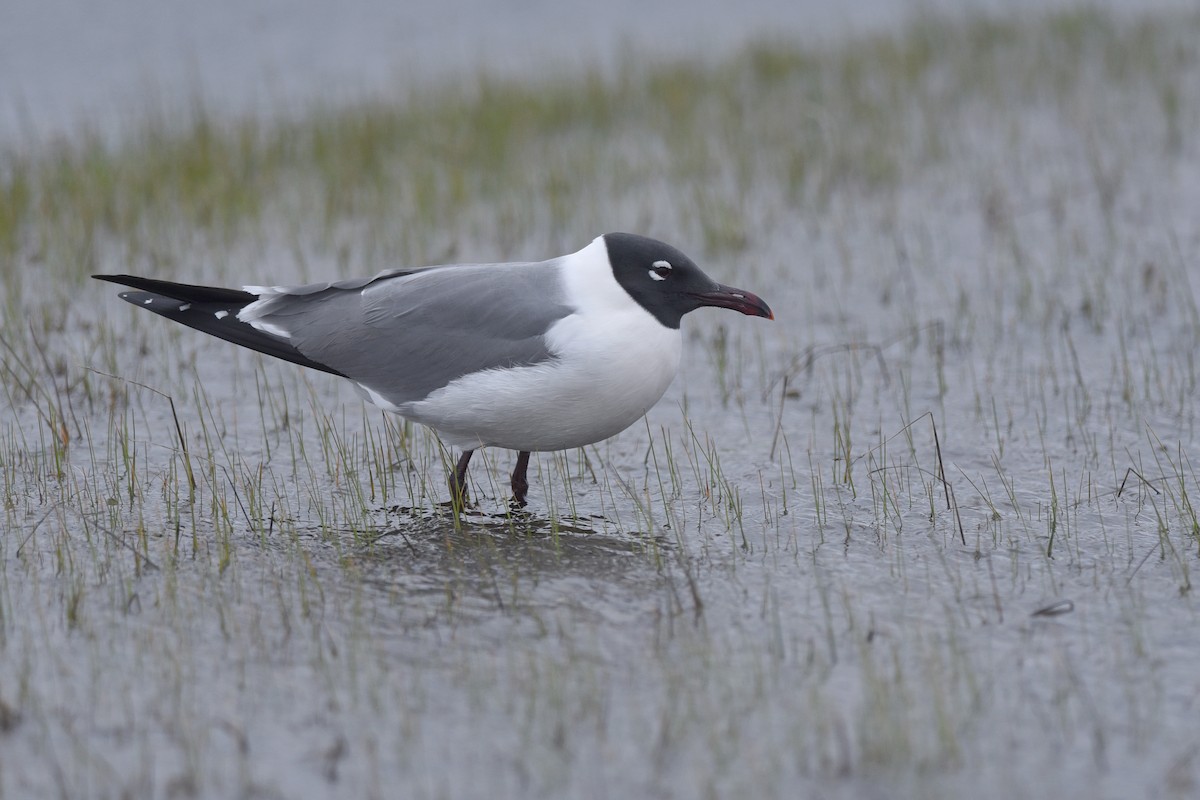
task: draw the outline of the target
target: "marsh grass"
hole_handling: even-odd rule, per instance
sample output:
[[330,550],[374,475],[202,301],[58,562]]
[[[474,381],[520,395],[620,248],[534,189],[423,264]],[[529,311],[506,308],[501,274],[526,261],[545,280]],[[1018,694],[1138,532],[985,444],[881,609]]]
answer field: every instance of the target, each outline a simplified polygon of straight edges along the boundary
[[[580,72],[522,84],[481,78],[405,89],[403,98],[320,108],[287,119],[231,119],[197,105],[184,120],[157,115],[120,143],[88,135],[5,156],[0,169],[0,488],[0,794],[545,796],[942,795],[1188,796],[1197,784],[1193,567],[1200,550],[1196,437],[1200,327],[1194,207],[1200,156],[1187,132],[1200,126],[1199,22],[1193,15],[1129,20],[1080,11],[1023,22],[921,18],[901,32],[816,48],[760,43],[725,61],[658,64],[631,58],[617,74]],[[367,408],[331,380],[234,351],[121,304],[87,275],[126,271],[194,282],[299,282],[435,261],[536,258],[567,251],[607,229],[637,229],[680,244],[719,279],[760,291],[778,312],[773,327],[731,318],[688,319],[683,375],[643,424],[608,442],[531,461],[531,508],[507,506],[511,453],[485,452],[472,463],[470,503],[457,511],[445,503],[448,453],[430,433]]]

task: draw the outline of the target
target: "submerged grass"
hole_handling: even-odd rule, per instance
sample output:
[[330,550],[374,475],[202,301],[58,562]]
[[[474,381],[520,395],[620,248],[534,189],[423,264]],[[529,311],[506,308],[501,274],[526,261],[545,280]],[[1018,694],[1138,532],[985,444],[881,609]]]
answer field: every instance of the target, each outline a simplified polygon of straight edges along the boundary
[[[1188,796],[1198,783],[1195,670],[1193,568],[1200,551],[1196,441],[1200,315],[1193,256],[1200,229],[1177,210],[1194,207],[1200,154],[1185,133],[1200,126],[1200,17],[1119,20],[1090,10],[1022,21],[919,19],[901,32],[818,48],[763,43],[721,62],[654,64],[629,59],[617,74],[577,73],[525,84],[482,79],[409,89],[405,96],[278,119],[227,119],[198,106],[185,121],[159,117],[117,144],[88,136],[6,156],[0,169],[0,506],[0,796],[25,794],[487,796],[961,795]],[[365,408],[331,381],[236,352],[126,307],[86,280],[92,271],[145,273],[181,281],[288,282],[436,261],[545,257],[622,227],[675,241],[723,279],[761,291],[778,311],[774,328],[713,319],[688,329],[684,374],[643,426],[586,450],[534,459],[530,510],[505,508],[510,453],[489,453],[472,466],[472,505],[460,515],[444,504],[446,452],[428,432]]]

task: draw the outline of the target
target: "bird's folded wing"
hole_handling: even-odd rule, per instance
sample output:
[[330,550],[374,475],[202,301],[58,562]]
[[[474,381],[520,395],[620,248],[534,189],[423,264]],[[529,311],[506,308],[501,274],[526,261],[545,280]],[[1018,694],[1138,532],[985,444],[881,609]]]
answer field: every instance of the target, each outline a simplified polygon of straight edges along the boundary
[[375,392],[395,405],[422,399],[457,378],[482,370],[532,365],[552,358],[543,336],[554,323],[573,312],[564,297],[556,261],[529,264],[467,265],[434,268],[377,277],[371,281],[322,286],[262,289],[262,300],[245,310],[241,319],[283,337],[305,356],[326,365]]

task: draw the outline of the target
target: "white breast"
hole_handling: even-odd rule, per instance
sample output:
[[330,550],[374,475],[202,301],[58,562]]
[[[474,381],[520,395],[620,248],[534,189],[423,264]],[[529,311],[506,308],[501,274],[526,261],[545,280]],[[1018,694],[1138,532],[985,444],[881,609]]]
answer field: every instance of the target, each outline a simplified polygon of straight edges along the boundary
[[449,445],[466,449],[482,446],[495,446],[518,450],[545,451],[578,447],[611,437],[638,420],[660,399],[678,371],[682,342],[679,330],[667,328],[633,300],[613,278],[602,238],[564,260],[567,294],[578,311],[556,323],[545,336],[554,358],[535,366],[487,371],[462,377],[426,398],[395,409],[405,416],[437,429]]

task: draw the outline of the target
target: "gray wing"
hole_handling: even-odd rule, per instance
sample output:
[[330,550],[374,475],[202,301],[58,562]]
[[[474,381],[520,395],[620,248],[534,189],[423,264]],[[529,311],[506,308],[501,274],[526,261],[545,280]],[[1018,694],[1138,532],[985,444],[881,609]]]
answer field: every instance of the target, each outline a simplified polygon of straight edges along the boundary
[[461,376],[485,369],[531,365],[553,358],[542,336],[553,324],[574,311],[565,300],[556,260],[528,264],[460,265],[387,273],[371,280],[262,290],[262,299],[245,310],[239,318],[263,330],[285,337],[299,352],[365,386],[397,405],[423,398]]

